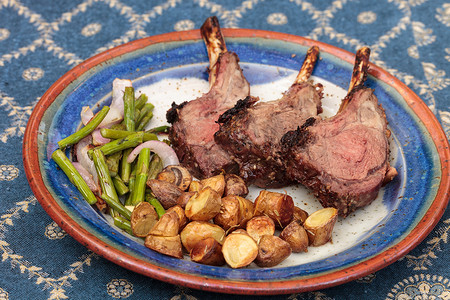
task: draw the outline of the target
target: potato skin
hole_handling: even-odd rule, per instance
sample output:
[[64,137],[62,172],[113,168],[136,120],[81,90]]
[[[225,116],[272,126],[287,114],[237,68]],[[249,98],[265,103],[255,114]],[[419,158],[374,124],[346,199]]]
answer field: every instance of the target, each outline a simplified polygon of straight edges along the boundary
[[177,212],[173,211],[169,212],[167,212],[163,215],[161,217],[158,221],[153,227],[149,233],[150,235],[157,236],[162,236],[166,237],[177,236],[179,233],[180,224],[179,219]]
[[187,203],[185,209],[185,213],[187,217],[191,220],[198,221],[208,221],[214,218],[220,211],[222,203],[220,195],[213,189],[207,186],[199,192],[191,197]]
[[163,254],[177,258],[181,259],[183,258],[182,247],[180,237],[180,235],[168,237],[148,235],[145,240],[144,245],[148,248]]
[[187,191],[189,192],[184,192],[178,197],[177,201],[177,205],[178,205],[184,209],[185,209],[187,203],[192,196],[196,194],[196,192],[191,192]]
[[258,250],[258,254],[254,262],[260,267],[272,267],[277,265],[287,258],[291,253],[291,247],[287,242],[276,236],[270,235],[264,235],[259,239]]
[[208,265],[217,266],[221,266],[226,263],[222,253],[222,247],[214,238],[210,237],[200,241],[193,247],[190,253],[191,260],[199,263]]
[[292,221],[297,221],[302,225],[308,217],[309,216],[308,212],[307,212],[296,206],[294,206],[293,216]]
[[300,225],[298,221],[294,221],[284,228],[279,237],[289,243],[293,253],[297,253],[302,252],[306,252],[309,244],[309,240],[308,235],[305,229]]
[[260,238],[264,235],[274,235],[275,231],[275,224],[273,220],[267,216],[256,216],[249,220],[246,225],[246,230],[249,235],[256,241],[258,242]]
[[235,228],[239,227],[240,223],[240,205],[239,201],[236,197],[232,196],[228,196],[221,199],[222,204],[219,212],[214,218],[214,223],[220,226],[225,230],[227,230],[231,228]]
[[237,175],[233,174],[225,174],[225,185],[224,196],[235,195],[239,196],[244,197],[249,193],[248,188],[245,182],[242,178]]
[[221,197],[223,196],[225,188],[225,178],[223,174],[218,175],[203,179],[200,182],[203,190],[205,187],[209,187],[216,191],[220,196]]
[[146,202],[142,202],[136,206],[133,210],[130,221],[133,234],[138,237],[146,237],[158,221],[158,216],[155,209],[150,203]]
[[170,213],[173,211],[178,215],[179,219],[179,228],[181,229],[186,225],[188,221],[184,210],[180,205],[177,205],[170,208],[166,211],[166,213]]
[[271,192],[263,189],[255,200],[254,207],[254,215],[266,215],[273,219],[277,227],[283,228],[291,222],[293,216],[294,208],[294,204],[293,199],[289,195],[275,192]]
[[225,233],[224,229],[217,225],[208,222],[200,221],[192,221],[186,225],[184,229],[180,233],[182,243],[186,250],[190,253],[195,244],[204,239],[211,237],[215,239],[219,244],[223,244],[223,241],[225,237]]

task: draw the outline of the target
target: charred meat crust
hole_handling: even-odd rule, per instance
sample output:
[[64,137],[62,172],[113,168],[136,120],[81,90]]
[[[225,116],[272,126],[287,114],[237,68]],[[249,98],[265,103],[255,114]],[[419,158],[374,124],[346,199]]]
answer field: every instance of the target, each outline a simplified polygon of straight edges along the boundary
[[295,130],[290,131],[285,134],[281,139],[281,144],[283,149],[287,149],[295,146],[302,147],[308,140],[310,136],[309,132],[308,132],[307,128],[315,123],[316,119],[313,117],[307,119],[303,125]]
[[225,123],[229,121],[236,115],[244,111],[258,101],[260,99],[250,96],[248,96],[244,99],[238,100],[235,106],[232,108],[226,111],[221,115],[220,115],[218,120],[217,123],[221,124]]
[[178,121],[178,110],[182,109],[185,104],[186,106],[187,102],[188,101],[185,101],[178,105],[174,102],[172,102],[171,107],[167,112],[166,114],[166,118],[168,122],[168,123],[172,124]]

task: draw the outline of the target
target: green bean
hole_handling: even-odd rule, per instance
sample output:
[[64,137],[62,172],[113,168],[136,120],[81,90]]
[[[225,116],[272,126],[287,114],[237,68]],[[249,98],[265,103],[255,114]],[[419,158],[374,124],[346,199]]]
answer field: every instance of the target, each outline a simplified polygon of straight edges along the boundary
[[100,112],[96,114],[96,116],[89,121],[89,123],[79,130],[71,135],[63,139],[58,142],[59,149],[63,149],[68,146],[71,145],[75,144],[82,139],[87,136],[96,129],[106,116],[109,111],[109,107],[108,106],[104,106]]
[[[102,151],[104,155],[109,155],[119,151],[134,147],[138,145],[143,142],[144,133],[142,132],[136,132],[124,138],[111,141],[111,142],[105,144],[98,148]],[[88,151],[88,154],[91,158],[93,150],[92,149]]]
[[122,156],[122,151],[120,151],[107,156],[106,157],[106,163],[108,167],[110,174],[111,177],[113,177],[117,176],[119,170],[119,166],[120,160]]
[[131,195],[131,205],[135,206],[144,200],[146,184],[148,176],[148,171],[150,160],[150,152],[151,152],[149,148],[143,148],[139,154],[138,161],[136,167],[136,179],[133,191]]
[[120,176],[124,183],[125,182],[127,184],[129,183],[131,171],[131,164],[127,162],[127,159],[129,155],[132,151],[134,149],[130,148],[123,151],[123,155],[122,159],[120,163]]
[[[129,131],[123,130],[115,130],[106,128],[102,128],[100,131],[101,135],[106,138],[113,139],[121,139],[126,137],[134,133]],[[143,141],[156,140],[158,139],[155,133],[147,132],[144,131]]]
[[148,193],[146,194],[146,198],[145,200],[151,204],[155,209],[158,215],[158,217],[160,217],[165,214],[165,210],[163,206],[161,204],[152,194]]
[[115,202],[119,203],[119,199],[113,183],[109,173],[109,171],[105,161],[105,157],[100,149],[94,149],[93,154],[93,161],[95,166],[102,190],[102,194],[104,194],[115,201]]
[[160,172],[162,171],[163,167],[163,163],[160,157],[156,154],[154,154],[150,162],[149,167],[148,176],[148,180],[151,179],[155,179]]
[[129,189],[120,177],[121,176],[116,176],[112,178],[113,183],[117,193],[118,193],[118,195],[122,196],[128,193],[129,191]]
[[125,87],[125,90],[123,98],[124,104],[124,123],[127,131],[135,132],[135,103],[134,88],[132,87]]
[[141,94],[135,102],[135,109],[141,110],[147,102],[148,100],[148,96],[147,98],[146,94]]
[[130,221],[122,217],[118,216],[113,218],[114,222],[114,225],[132,235],[133,235]]
[[73,165],[67,157],[62,150],[58,149],[52,153],[52,159],[54,160],[67,176],[69,179],[76,187],[88,203],[91,205],[96,204],[97,200],[94,194],[90,189],[87,184]]
[[117,202],[112,198],[105,194],[102,194],[101,197],[107,204],[121,215],[128,220],[132,219],[131,218],[131,211],[129,210],[125,207],[119,202]]

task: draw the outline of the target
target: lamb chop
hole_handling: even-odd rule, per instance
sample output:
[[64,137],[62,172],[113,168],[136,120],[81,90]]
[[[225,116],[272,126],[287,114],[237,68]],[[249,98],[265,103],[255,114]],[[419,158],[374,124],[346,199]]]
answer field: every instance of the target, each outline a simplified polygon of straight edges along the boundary
[[169,134],[169,138],[175,151],[180,159],[181,164],[188,168],[193,175],[200,179],[212,176],[224,170],[230,172],[236,168],[236,164],[230,157],[214,140],[214,133],[220,128],[216,122],[221,114],[236,104],[237,100],[246,98],[249,94],[250,89],[249,84],[245,78],[239,65],[239,58],[235,53],[227,51],[217,18],[209,17],[201,27],[201,33],[207,47],[210,62],[209,71],[210,91],[197,99],[177,105],[173,103],[171,108],[167,113],[167,121],[172,124]]
[[290,178],[303,184],[314,192],[324,207],[334,207],[338,209],[340,215],[345,217],[358,208],[370,204],[377,196],[382,184],[391,180],[397,173],[395,168],[389,166],[389,134],[385,113],[373,90],[363,85],[367,77],[370,49],[365,47],[358,50],[349,91],[342,103],[337,114],[329,119],[321,120],[310,118],[299,128],[285,134],[282,139],[283,157],[287,173]]
[[239,165],[239,175],[248,182],[263,188],[281,187],[290,184],[291,180],[287,177],[278,153],[280,149],[280,140],[285,133],[296,128],[298,123],[303,123],[308,117],[317,116],[321,111],[322,85],[314,85],[308,81],[317,60],[319,51],[318,47],[314,46],[308,50],[303,65],[294,82],[287,92],[280,99],[267,102],[256,102],[260,99],[253,97],[248,97],[238,102],[235,107],[227,111],[219,118],[220,128],[215,134],[215,141],[227,151]]

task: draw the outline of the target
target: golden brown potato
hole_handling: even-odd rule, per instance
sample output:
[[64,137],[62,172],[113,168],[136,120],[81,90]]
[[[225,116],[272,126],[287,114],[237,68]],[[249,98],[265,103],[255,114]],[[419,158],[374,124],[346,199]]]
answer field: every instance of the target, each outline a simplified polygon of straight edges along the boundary
[[145,246],[153,250],[166,255],[182,259],[183,257],[181,241],[179,235],[169,237],[148,235],[145,240]]
[[255,200],[254,207],[254,215],[266,215],[273,219],[277,227],[283,228],[291,222],[293,216],[294,208],[294,204],[293,199],[289,195],[275,192],[271,192],[263,189]]
[[309,244],[309,239],[306,230],[300,225],[298,221],[294,221],[284,228],[279,237],[289,243],[293,253],[297,253],[302,252],[307,252],[307,248]]
[[199,181],[192,181],[189,187],[189,192],[199,192],[202,188],[203,190],[203,186],[201,182]]
[[254,216],[254,203],[249,200],[239,196],[234,196],[238,199],[240,207],[240,225],[244,227],[245,227],[247,222]]
[[191,260],[199,263],[208,265],[217,266],[221,266],[226,263],[222,253],[222,247],[214,238],[210,237],[200,241],[193,247],[190,253]]
[[206,221],[210,220],[216,216],[219,212],[222,204],[220,195],[216,191],[211,188],[207,186],[199,192],[191,197],[187,203],[185,209],[186,216],[191,220],[198,221]]
[[221,199],[222,204],[219,212],[214,218],[214,223],[220,226],[224,229],[227,230],[231,228],[235,228],[239,227],[240,223],[240,205],[239,201],[236,197],[232,196],[228,196]]
[[222,252],[227,263],[230,267],[235,268],[239,268],[247,266],[254,261],[258,254],[258,247],[255,241],[248,234],[240,232],[233,232],[226,237],[224,242],[222,246]]
[[225,174],[225,185],[224,196],[235,195],[239,196],[244,197],[248,194],[248,188],[245,182],[242,178],[237,175],[233,174]]
[[168,209],[166,213],[171,213],[169,212],[173,211],[178,214],[179,220],[179,228],[181,229],[186,225],[188,221],[183,208],[180,207],[182,206],[177,205]]
[[293,218],[292,221],[297,221],[301,224],[303,224],[305,220],[306,220],[309,215],[307,212],[296,206],[294,206]]
[[218,243],[222,244],[225,237],[225,233],[224,229],[217,225],[208,222],[192,221],[186,225],[184,229],[180,233],[182,244],[189,253],[195,245],[195,244],[204,239],[211,237],[215,239]]
[[172,183],[176,185],[183,191],[187,190],[192,180],[192,176],[189,171],[185,168],[179,165],[170,165],[166,167],[157,175],[156,179],[159,180],[166,181]]
[[191,192],[187,191],[189,192],[183,192],[177,200],[177,204],[183,208],[184,209],[186,205],[189,200],[196,192]]
[[146,202],[142,202],[134,208],[132,212],[130,221],[133,234],[138,237],[146,237],[149,233],[158,220],[158,216],[154,208],[150,203]]
[[224,192],[225,186],[225,179],[224,175],[220,174],[220,175],[213,176],[202,180],[200,182],[203,188],[208,187],[212,188],[214,190],[222,197]]
[[253,215],[253,204],[251,201],[236,195],[230,195],[222,198],[222,205],[219,213],[214,219],[214,223],[222,227],[226,230],[233,228],[245,227],[247,222]]
[[275,232],[275,224],[273,220],[269,217],[267,216],[256,216],[249,220],[246,225],[246,230],[249,235],[256,241],[258,242],[260,238],[264,235],[273,235]]
[[178,203],[178,199],[181,195],[183,191],[176,186],[175,184],[165,181],[155,179],[147,180],[147,185],[152,191],[152,192],[159,201],[164,208],[168,209],[173,206],[174,206]]
[[169,237],[178,235],[180,226],[179,225],[179,217],[177,213],[178,212],[172,211],[171,212],[167,212],[163,215],[161,217],[158,221],[153,227],[149,233],[151,235],[156,236],[160,236]]
[[338,210],[334,208],[330,207],[321,209],[311,214],[305,221],[303,225],[306,230],[308,234],[310,245],[315,246],[319,246],[324,244],[331,240],[332,232],[338,216]]
[[260,267],[272,267],[277,265],[287,258],[291,253],[291,247],[287,242],[276,236],[270,235],[263,235],[260,239],[258,245],[258,254],[254,262]]

